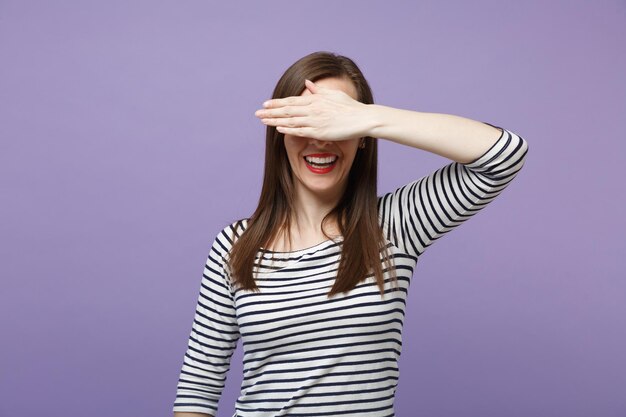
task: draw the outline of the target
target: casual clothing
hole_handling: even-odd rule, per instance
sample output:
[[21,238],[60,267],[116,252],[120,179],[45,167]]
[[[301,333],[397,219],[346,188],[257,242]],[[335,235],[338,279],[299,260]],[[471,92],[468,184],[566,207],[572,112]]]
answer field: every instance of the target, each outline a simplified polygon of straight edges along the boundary
[[230,365],[230,359],[241,337],[244,351],[244,375],[234,417],[300,416],[394,417],[394,398],[399,376],[398,361],[402,348],[402,331],[409,285],[419,257],[429,245],[477,213],[502,192],[521,169],[526,158],[528,145],[525,139],[502,127],[502,135],[493,146],[473,162],[464,164],[452,162],[421,178],[378,197],[379,220],[395,265],[400,291],[395,291],[388,271],[385,272],[385,297],[381,296],[375,277],[371,275],[346,295],[325,296],[335,281],[343,238],[327,240],[311,247],[289,252],[258,253],[256,259],[259,270],[257,282],[261,292],[243,291],[232,287],[224,258],[232,244],[231,233],[241,237],[249,219],[244,219],[242,227],[235,229],[237,222],[231,223],[218,233],[208,254],[191,332],[181,371],[173,410],[205,413],[215,416]]

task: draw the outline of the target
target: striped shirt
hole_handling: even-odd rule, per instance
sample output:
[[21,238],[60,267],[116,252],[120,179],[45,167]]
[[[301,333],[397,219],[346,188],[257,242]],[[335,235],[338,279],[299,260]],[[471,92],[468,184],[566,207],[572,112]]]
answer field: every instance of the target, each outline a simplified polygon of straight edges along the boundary
[[400,291],[395,290],[389,272],[385,271],[385,296],[381,297],[380,290],[372,274],[348,293],[326,298],[336,276],[342,243],[341,237],[291,252],[256,253],[259,293],[235,288],[230,282],[225,256],[232,245],[231,232],[236,238],[246,229],[247,218],[238,229],[235,221],[222,229],[214,240],[205,265],[194,319],[178,383],[173,410],[205,413],[216,417],[218,403],[225,384],[231,357],[241,337],[243,345],[243,378],[233,417],[307,416],[394,417],[394,398],[399,376],[398,362],[402,348],[402,332],[408,289],[418,258],[433,242],[477,213],[502,192],[522,168],[527,154],[528,144],[521,136],[501,127],[501,137],[483,155],[469,163],[452,162],[421,178],[378,197],[378,217],[396,269]]

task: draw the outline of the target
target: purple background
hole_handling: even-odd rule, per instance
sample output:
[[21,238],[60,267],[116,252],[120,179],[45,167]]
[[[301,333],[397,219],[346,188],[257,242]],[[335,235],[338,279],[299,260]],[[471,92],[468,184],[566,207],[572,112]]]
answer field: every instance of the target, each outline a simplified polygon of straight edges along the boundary
[[[409,297],[396,406],[397,417],[480,417],[626,416],[626,318],[624,181],[626,116],[625,1],[538,1],[294,2],[126,1],[0,1],[0,183],[1,187],[0,416],[171,416],[176,384],[191,326],[202,270],[213,237],[229,222],[253,213],[262,181],[265,128],[253,114],[270,95],[281,73],[298,58],[320,49],[351,56],[364,71],[379,104],[420,111],[454,114],[506,127],[530,142],[528,161],[519,176],[490,206],[428,249],[415,272]],[[379,195],[420,177],[449,162],[442,157],[380,139]],[[231,417],[242,376],[241,341],[234,356],[218,416]]]

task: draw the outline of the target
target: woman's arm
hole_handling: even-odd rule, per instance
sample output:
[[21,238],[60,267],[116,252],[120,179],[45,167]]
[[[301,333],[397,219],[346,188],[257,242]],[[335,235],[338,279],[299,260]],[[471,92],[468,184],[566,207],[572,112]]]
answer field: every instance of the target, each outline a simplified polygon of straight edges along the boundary
[[[500,136],[480,155],[468,162],[453,162],[378,198],[378,209],[381,222],[386,237],[405,253],[415,257],[421,256],[432,243],[482,210],[506,188],[516,176],[523,166],[527,156],[528,144],[523,138],[512,131],[482,122],[486,126],[499,132]],[[465,161],[475,155],[463,152],[463,144],[457,144],[459,149],[451,148],[451,143],[458,139],[443,140],[447,145],[433,146],[434,151],[442,154],[451,153],[461,161]],[[420,141],[401,134],[394,139],[415,144]],[[411,116],[405,116],[404,120],[410,120]],[[474,142],[480,142],[484,139],[474,139]]]
[[397,143],[428,151],[461,163],[469,163],[485,153],[496,141],[502,134],[501,130],[481,122],[459,116],[448,114],[420,112],[395,108],[376,104],[367,105],[369,115],[366,119],[370,121],[368,136],[390,140]]
[[229,250],[231,241],[228,235],[229,225],[217,234],[209,251],[202,276],[193,322],[178,381],[173,411],[185,415],[206,417],[216,415],[220,397],[225,386],[232,356],[236,348],[240,335],[236,314],[236,307],[229,277],[226,271],[226,262],[224,258]]

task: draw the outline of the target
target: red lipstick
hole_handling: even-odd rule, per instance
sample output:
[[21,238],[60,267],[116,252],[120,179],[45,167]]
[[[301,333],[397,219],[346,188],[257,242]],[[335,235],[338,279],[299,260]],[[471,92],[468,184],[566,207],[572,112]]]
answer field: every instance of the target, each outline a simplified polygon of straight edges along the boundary
[[337,156],[336,154],[328,153],[317,153],[313,154],[309,154],[304,156],[318,157],[322,158],[323,157],[332,157]]
[[[337,154],[327,153],[318,153],[314,154],[310,154],[302,158],[307,168],[312,172],[316,174],[324,174],[328,173],[332,171],[336,165],[338,158]],[[306,157],[315,157],[319,158],[334,157],[335,161],[331,164],[327,166],[320,167],[311,165],[307,162]]]

